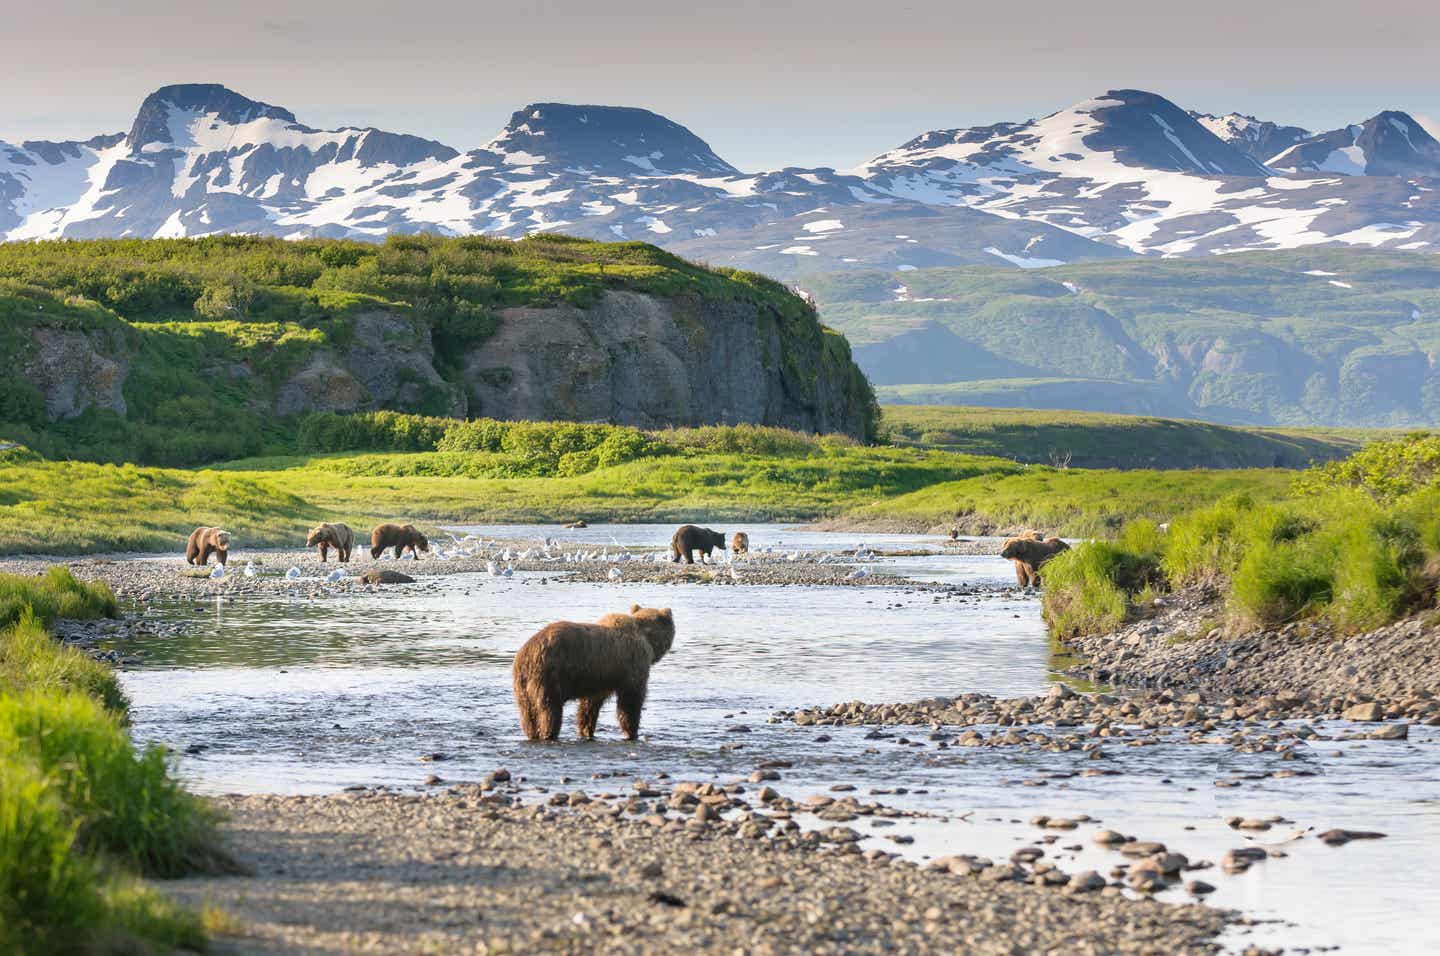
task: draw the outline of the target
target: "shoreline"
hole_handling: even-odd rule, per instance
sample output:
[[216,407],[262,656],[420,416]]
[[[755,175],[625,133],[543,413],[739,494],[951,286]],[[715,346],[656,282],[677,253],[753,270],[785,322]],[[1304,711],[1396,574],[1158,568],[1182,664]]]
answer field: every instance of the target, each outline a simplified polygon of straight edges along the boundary
[[807,842],[760,822],[768,817],[746,810],[727,821],[700,796],[689,810],[642,804],[644,815],[602,802],[563,808],[512,805],[512,797],[491,785],[420,795],[374,792],[318,797],[228,797],[217,801],[231,816],[229,828],[255,877],[179,880],[163,888],[182,903],[220,905],[248,927],[246,934],[217,941],[219,953],[363,952],[368,953],[618,953],[655,955],[678,952],[769,954],[946,953],[1010,954],[1018,951],[1211,954],[1219,950],[1214,938],[1237,914],[1200,905],[1129,900],[1093,874],[1083,874],[1073,890],[1005,862],[975,869],[947,860],[924,867],[874,851],[863,853],[839,826],[826,839]]

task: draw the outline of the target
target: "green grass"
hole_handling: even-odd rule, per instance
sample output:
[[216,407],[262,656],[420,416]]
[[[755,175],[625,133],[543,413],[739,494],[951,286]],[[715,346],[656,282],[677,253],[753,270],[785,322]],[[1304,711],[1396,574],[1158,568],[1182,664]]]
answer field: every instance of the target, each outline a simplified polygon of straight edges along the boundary
[[1077,468],[1213,468],[1268,467],[1301,468],[1351,455],[1369,440],[1385,433],[1340,429],[1296,429],[1242,428],[1195,421],[1091,412],[942,405],[885,405],[881,430],[893,444],[1005,457],[1028,463],[1067,464]]
[[43,626],[62,618],[93,618],[117,614],[115,598],[106,585],[78,583],[66,568],[55,567],[37,578],[0,574],[0,952],[31,956],[55,953],[129,954],[205,948],[206,934],[201,917],[180,908],[136,879],[140,875],[166,876],[235,870],[235,863],[219,845],[215,814],[208,804],[185,791],[172,774],[167,753],[155,746],[136,751],[125,728],[126,700],[113,671],[75,649],[59,645]]
[[[306,529],[319,521],[343,521],[363,532],[378,522],[402,519],[433,523],[587,521],[799,521],[837,519],[928,528],[960,521],[973,531],[1032,526],[1070,535],[1102,532],[1137,516],[1159,520],[1238,491],[1264,498],[1283,494],[1293,475],[1279,470],[1111,471],[1024,466],[1011,460],[910,447],[860,446],[842,436],[812,436],[755,427],[720,427],[644,433],[611,426],[554,425],[509,428],[497,439],[483,422],[450,430],[438,429],[419,444],[475,439],[468,447],[502,450],[362,452],[243,459],[202,471],[41,461],[24,455],[0,467],[0,551],[66,554],[116,550],[177,550],[195,525],[218,525],[232,532],[240,548],[299,544]],[[384,441],[400,440],[387,428]]]
[[[1228,619],[1245,627],[1272,627],[1307,618],[1325,618],[1343,632],[1358,634],[1435,605],[1440,583],[1440,479],[1418,480],[1404,493],[1376,497],[1373,488],[1332,481],[1333,471],[1322,467],[1298,483],[1295,495],[1262,499],[1239,493],[1177,516],[1164,536],[1135,521],[1125,526],[1116,540],[1085,543],[1045,566],[1045,611],[1053,627],[1062,634],[1112,631],[1142,607],[1156,583],[1171,589],[1203,584],[1221,590]],[[1383,449],[1383,461],[1424,461],[1430,437],[1421,435],[1408,440],[1419,449],[1397,445]],[[1368,475],[1371,459],[1361,451],[1362,462],[1340,474]],[[1135,568],[1148,569],[1150,577],[1136,577]]]

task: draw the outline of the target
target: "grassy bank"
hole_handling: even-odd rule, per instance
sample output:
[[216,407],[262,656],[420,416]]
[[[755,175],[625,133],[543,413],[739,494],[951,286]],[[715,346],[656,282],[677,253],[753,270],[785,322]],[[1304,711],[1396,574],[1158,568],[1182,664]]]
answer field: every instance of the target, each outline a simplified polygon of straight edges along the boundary
[[993,408],[947,405],[885,405],[882,430],[892,444],[1012,458],[1025,463],[1063,464],[1076,468],[1299,468],[1343,458],[1384,433],[1354,429],[1288,429],[1227,426],[1198,421],[1077,411],[1055,411],[1025,408]]
[[1103,533],[1136,516],[1162,519],[1235,492],[1266,499],[1284,493],[1290,473],[1274,470],[1135,472],[1027,466],[1008,459],[910,447],[860,446],[848,439],[745,426],[647,432],[613,426],[560,423],[459,422],[385,413],[368,416],[320,416],[301,435],[314,454],[243,459],[200,471],[47,461],[20,449],[0,459],[0,552],[90,553],[111,550],[174,550],[196,524],[224,525],[244,547],[295,545],[308,527],[322,520],[342,520],[361,530],[394,518],[436,523],[595,521],[806,521],[828,519],[860,525],[893,524],[919,528],[960,526],[975,532],[1030,525],[1073,536]]
[[1240,627],[1272,627],[1307,618],[1323,618],[1343,632],[1358,633],[1435,606],[1440,566],[1440,436],[1419,435],[1372,444],[1348,459],[1303,473],[1284,496],[1266,500],[1239,493],[1175,516],[1164,533],[1151,521],[1130,521],[1110,540],[1084,544],[1045,565],[1045,613],[1052,626],[1061,634],[1109,632],[1142,611],[1151,598],[1165,591],[1195,585],[1213,585],[1223,594],[1225,620]]
[[137,752],[124,728],[126,701],[113,672],[75,649],[56,644],[44,626],[58,618],[94,618],[116,614],[115,599],[103,583],[80,584],[62,567],[34,579],[0,574],[0,834],[0,951],[25,956],[66,952],[112,954],[204,949],[206,942],[201,916],[177,907],[141,882],[139,877],[225,871],[234,865],[219,847],[214,815],[207,805],[186,792],[172,776],[165,752],[152,746]]

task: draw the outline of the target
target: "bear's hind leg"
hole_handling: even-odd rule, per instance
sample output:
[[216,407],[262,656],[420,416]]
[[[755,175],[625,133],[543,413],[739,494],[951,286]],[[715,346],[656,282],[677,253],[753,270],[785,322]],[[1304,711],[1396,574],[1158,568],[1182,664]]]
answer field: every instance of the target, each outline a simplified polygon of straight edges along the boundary
[[599,695],[589,698],[582,698],[579,702],[577,709],[577,727],[579,735],[582,739],[593,740],[600,712],[608,695]]
[[533,739],[548,740],[552,741],[558,739],[563,721],[563,699],[554,699],[543,694],[530,705],[535,709],[538,719],[538,732]]
[[627,740],[637,740],[641,714],[646,696],[646,686],[642,684],[623,689],[617,694],[616,707],[618,722],[623,734]]

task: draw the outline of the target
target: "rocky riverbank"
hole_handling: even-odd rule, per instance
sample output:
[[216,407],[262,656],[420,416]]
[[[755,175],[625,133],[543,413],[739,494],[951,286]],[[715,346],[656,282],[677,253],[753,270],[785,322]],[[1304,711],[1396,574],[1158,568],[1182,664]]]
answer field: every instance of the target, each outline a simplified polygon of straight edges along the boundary
[[1194,589],[1160,598],[1151,609],[1152,615],[1112,634],[1081,637],[1069,645],[1082,661],[1071,672],[1089,680],[1136,687],[1196,689],[1214,697],[1290,697],[1302,701],[1305,713],[1363,715],[1430,720],[1440,714],[1440,630],[1434,614],[1413,617],[1365,634],[1343,635],[1325,622],[1296,622],[1275,630],[1237,628],[1227,624],[1219,596],[1208,590]]
[[1231,915],[1212,908],[1128,900],[1089,873],[1071,887],[1007,863],[981,867],[946,861],[927,867],[860,849],[843,836],[807,841],[782,824],[723,818],[734,795],[691,791],[678,807],[634,794],[625,804],[562,797],[563,806],[518,806],[503,785],[490,782],[427,795],[369,792],[323,797],[236,797],[221,799],[238,854],[256,871],[254,877],[176,881],[164,888],[192,906],[208,901],[233,914],[243,934],[221,941],[221,951],[236,953],[580,953],[659,954],[685,952],[764,954],[968,953],[1214,953],[1214,938]]
[[362,575],[374,569],[398,572],[416,579],[415,587],[445,575],[466,574],[505,576],[519,572],[541,572],[547,578],[588,582],[747,585],[897,586],[969,593],[975,589],[917,584],[873,566],[886,553],[869,551],[862,556],[838,554],[753,554],[732,560],[691,565],[669,562],[662,552],[576,547],[567,552],[555,547],[548,557],[532,542],[497,542],[468,552],[455,550],[421,556],[420,560],[373,559],[358,547],[350,563],[320,562],[314,550],[262,550],[234,553],[222,576],[214,577],[215,565],[203,569],[187,566],[179,556],[52,558],[15,558],[0,560],[0,572],[33,575],[59,563],[68,567],[79,580],[105,580],[122,600],[146,601],[162,598],[207,598],[269,593],[335,596],[360,588],[392,587],[367,583]]

